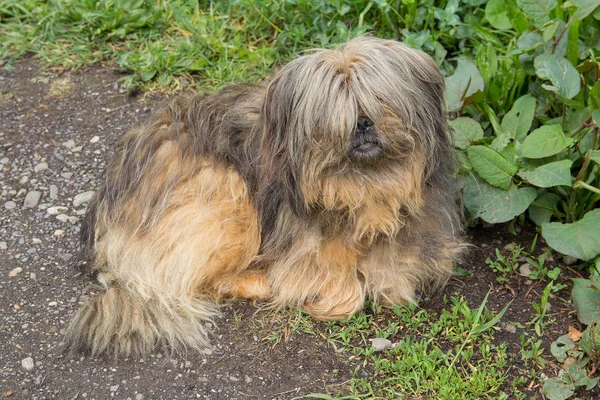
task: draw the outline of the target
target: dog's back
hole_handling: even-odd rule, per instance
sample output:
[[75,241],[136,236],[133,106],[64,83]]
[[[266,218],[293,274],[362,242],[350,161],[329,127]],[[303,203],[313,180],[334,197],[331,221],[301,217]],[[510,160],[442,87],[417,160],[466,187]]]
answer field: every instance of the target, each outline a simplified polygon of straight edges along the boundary
[[[249,266],[259,247],[260,241],[256,216],[248,191],[249,176],[244,177],[238,172],[249,168],[252,146],[250,139],[260,111],[262,88],[253,86],[234,86],[212,95],[198,96],[191,99],[178,98],[163,108],[141,128],[133,130],[123,137],[107,170],[104,183],[91,203],[82,230],[82,243],[91,259],[91,269],[108,288],[103,294],[88,301],[69,327],[65,342],[71,349],[88,351],[92,353],[143,354],[162,343],[177,348],[199,348],[208,344],[204,323],[216,314],[214,296],[232,296],[248,294],[245,285],[254,283],[268,296],[268,286],[250,272],[247,282],[226,278],[227,274],[236,275]],[[202,296],[210,291],[214,301],[205,301]]]

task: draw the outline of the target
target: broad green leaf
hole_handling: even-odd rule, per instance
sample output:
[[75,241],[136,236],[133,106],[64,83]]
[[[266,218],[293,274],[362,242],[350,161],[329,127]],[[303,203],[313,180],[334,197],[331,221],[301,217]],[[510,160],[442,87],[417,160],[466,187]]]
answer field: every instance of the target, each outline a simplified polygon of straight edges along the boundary
[[[600,328],[598,325],[599,319],[590,321],[586,330],[584,331],[579,343],[582,350],[589,356],[593,356],[599,352],[600,348]],[[596,301],[594,304],[596,308],[600,308],[600,304]],[[600,312],[595,316],[600,318]]]
[[522,50],[529,50],[542,45],[543,43],[542,36],[536,33],[532,32],[526,32],[518,38],[517,43],[517,47]]
[[573,143],[573,139],[565,136],[560,125],[558,123],[553,125],[545,125],[535,130],[528,135],[523,142],[521,148],[521,156],[534,159],[547,157],[558,153],[568,147]]
[[478,174],[482,178],[491,185],[506,190],[510,189],[512,182],[512,177],[517,171],[517,166],[509,162],[498,152],[490,148],[483,146],[473,146],[468,149],[468,155],[474,169]]
[[532,124],[535,113],[536,101],[535,97],[528,94],[516,100],[511,109],[504,117],[502,120],[501,127],[503,131],[510,133],[512,138],[515,138],[519,141],[523,141]]
[[593,120],[596,125],[600,127],[600,109],[597,109],[593,111],[591,115]]
[[600,81],[593,86],[589,93],[588,103],[588,107],[589,106],[595,109],[600,109]]
[[537,196],[535,201],[531,204],[528,210],[529,216],[532,221],[538,226],[540,226],[547,222],[549,222],[560,199],[556,194],[552,193],[545,192]]
[[572,16],[573,20],[577,21],[582,20],[595,10],[600,4],[600,0],[572,0],[571,3],[579,8],[577,10]]
[[531,171],[520,171],[519,175],[533,185],[540,187],[565,186],[571,186],[571,174],[570,169],[572,165],[572,160],[562,160],[560,161],[552,162],[541,166]]
[[497,29],[508,29],[512,28],[512,25],[508,15],[506,0],[489,0],[486,6],[485,11],[485,16],[492,26]]
[[470,171],[473,169],[470,161],[466,153],[462,151],[461,152],[457,152],[457,159],[462,166],[467,170]]
[[575,387],[573,383],[563,381],[563,379],[559,377],[555,377],[547,380],[544,384],[541,391],[545,398],[551,400],[564,400],[569,399],[573,395],[575,391]]
[[555,341],[551,345],[551,352],[554,357],[560,362],[564,362],[568,355],[568,352],[576,348],[576,344],[568,335],[564,335],[560,337]]
[[600,164],[600,150],[594,150],[596,151],[592,151],[591,157],[591,161],[592,160],[598,164]]
[[573,223],[565,224],[558,222],[546,223],[542,225],[542,235],[550,247],[561,253],[575,257],[585,261],[590,260],[600,253],[600,242],[599,238],[600,224],[600,208],[587,212],[582,219]]
[[582,324],[589,324],[595,321],[600,321],[600,292],[591,280],[580,278],[573,278],[573,285],[572,294],[573,300],[577,313],[577,317]]
[[549,14],[559,3],[555,0],[517,0],[518,6],[522,9],[526,16],[530,19],[536,27],[540,27],[544,24],[550,20]]
[[479,123],[468,117],[459,117],[449,123],[454,133],[454,138],[455,146],[460,149],[465,149],[472,143],[477,142],[483,138],[484,132]]
[[446,101],[447,107],[449,112],[457,111],[462,108],[465,99],[479,91],[483,91],[484,87],[483,79],[475,64],[468,60],[464,59],[459,59],[455,73],[445,79],[446,85]]
[[543,84],[542,87],[548,90],[556,93],[568,99],[572,98],[578,94],[580,90],[580,75],[573,65],[566,58],[547,53],[536,57],[534,61],[534,66],[536,71],[536,75],[542,79],[550,80],[553,85]]
[[481,218],[487,222],[492,223],[499,223],[508,221],[524,212],[535,198],[537,194],[535,189],[531,188],[524,188],[518,189],[514,185],[510,190],[506,191],[494,187],[489,185],[472,174],[465,180],[464,189],[464,200],[465,206],[472,216]]

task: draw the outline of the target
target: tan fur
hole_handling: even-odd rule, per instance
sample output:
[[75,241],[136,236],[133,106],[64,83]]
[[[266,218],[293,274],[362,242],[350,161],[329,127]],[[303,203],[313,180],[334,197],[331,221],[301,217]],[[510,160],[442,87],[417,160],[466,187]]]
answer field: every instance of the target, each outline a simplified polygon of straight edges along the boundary
[[268,86],[240,86],[227,88],[216,94],[175,100],[144,125],[125,135],[107,171],[106,181],[90,205],[82,236],[105,293],[88,301],[69,326],[65,340],[68,348],[98,354],[146,354],[159,344],[177,350],[198,349],[209,344],[207,323],[217,315],[217,303],[230,297],[262,300],[274,308],[296,307],[324,320],[348,318],[361,309],[367,297],[386,306],[414,301],[415,292],[439,286],[447,280],[460,253],[460,209],[454,198],[452,142],[447,137],[442,78],[430,57],[392,41],[359,37],[338,50],[319,50],[294,60],[280,71]]

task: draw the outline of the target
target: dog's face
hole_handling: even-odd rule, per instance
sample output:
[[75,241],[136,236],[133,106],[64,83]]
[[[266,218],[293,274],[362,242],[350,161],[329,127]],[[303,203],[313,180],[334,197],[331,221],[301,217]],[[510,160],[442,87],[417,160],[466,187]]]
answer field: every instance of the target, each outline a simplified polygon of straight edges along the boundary
[[415,189],[435,168],[438,147],[447,143],[444,98],[444,81],[436,65],[429,56],[397,42],[372,38],[362,38],[352,41],[340,50],[321,50],[296,59],[284,67],[269,85],[263,110],[264,132],[262,148],[269,169],[286,172],[295,183],[300,185],[304,203],[309,206],[315,202],[327,208],[358,207],[361,199],[351,197],[364,196],[356,191],[340,200],[339,192],[346,190],[348,186],[379,183],[384,192],[391,184],[388,180],[398,179],[399,175],[412,175],[411,182],[403,182],[404,188],[392,188],[412,196]]

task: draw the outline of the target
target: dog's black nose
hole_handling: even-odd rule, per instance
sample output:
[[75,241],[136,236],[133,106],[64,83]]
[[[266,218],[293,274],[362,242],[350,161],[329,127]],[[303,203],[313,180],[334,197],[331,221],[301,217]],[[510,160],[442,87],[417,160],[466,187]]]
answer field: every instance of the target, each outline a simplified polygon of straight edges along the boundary
[[363,134],[367,132],[373,125],[373,122],[368,118],[364,117],[360,117],[357,122],[356,127],[356,133],[359,134]]

